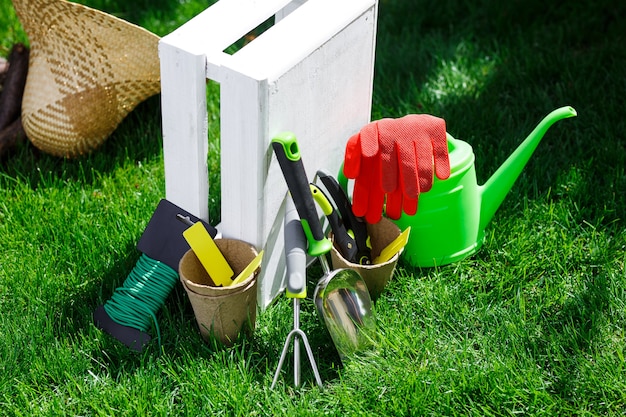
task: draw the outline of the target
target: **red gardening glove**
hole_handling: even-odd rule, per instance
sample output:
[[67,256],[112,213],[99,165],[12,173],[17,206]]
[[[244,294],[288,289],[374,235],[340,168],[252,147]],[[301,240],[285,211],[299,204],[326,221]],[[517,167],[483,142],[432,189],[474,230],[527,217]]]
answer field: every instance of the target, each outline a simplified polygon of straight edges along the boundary
[[433,182],[433,169],[438,178],[445,179],[450,175],[445,123],[443,119],[424,114],[420,115],[413,114],[397,119],[384,119],[370,123],[348,141],[344,162],[344,175],[355,180],[353,196],[353,210],[356,216],[365,216],[368,223],[377,223],[382,215],[382,209],[386,198],[385,212],[391,219],[398,219],[403,211],[411,216],[416,213],[419,193],[430,190]]
[[377,125],[374,121],[363,127],[360,132],[350,138],[347,145],[344,163],[344,174],[348,178],[356,178],[353,191],[353,199],[352,208],[355,215],[359,217],[365,217],[368,223],[377,223],[380,219],[385,197],[382,187],[380,150],[378,140],[378,132]]

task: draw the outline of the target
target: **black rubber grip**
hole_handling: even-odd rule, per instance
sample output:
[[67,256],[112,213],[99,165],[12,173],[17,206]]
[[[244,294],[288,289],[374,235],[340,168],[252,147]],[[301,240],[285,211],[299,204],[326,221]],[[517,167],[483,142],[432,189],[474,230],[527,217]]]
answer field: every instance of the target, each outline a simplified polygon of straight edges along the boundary
[[329,239],[325,238],[311,192],[308,179],[301,159],[298,145],[294,134],[290,132],[283,132],[272,139],[272,145],[298,213],[300,217],[303,230],[308,241],[308,254],[316,257],[328,253],[332,247],[332,243]]

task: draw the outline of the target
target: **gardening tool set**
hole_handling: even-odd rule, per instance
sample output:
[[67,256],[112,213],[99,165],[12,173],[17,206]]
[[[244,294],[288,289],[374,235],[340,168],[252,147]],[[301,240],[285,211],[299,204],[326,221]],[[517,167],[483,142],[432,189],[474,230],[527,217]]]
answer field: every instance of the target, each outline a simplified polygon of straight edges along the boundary
[[[313,195],[319,190],[309,184],[295,136],[289,132],[285,132],[273,138],[272,145],[283,173],[309,243],[308,255],[317,256],[325,274],[319,279],[314,294],[315,305],[320,316],[323,320],[341,357],[346,358],[356,351],[366,348],[375,336],[376,325],[371,306],[371,299],[366,285],[362,277],[354,269],[340,269],[331,271],[325,256],[331,250],[332,244],[324,235],[315,206]],[[345,228],[341,228],[341,233],[346,234]],[[336,226],[339,221],[334,220]]]
[[[293,300],[293,327],[287,335],[273,379],[272,388],[276,385],[291,345],[293,349],[294,386],[300,386],[300,342],[304,346],[317,386],[322,386],[320,374],[308,337],[300,327],[300,304],[307,300],[307,260],[318,260],[324,274],[316,282],[312,301],[342,361],[373,347],[377,336],[377,325],[373,305],[394,273],[400,254],[410,266],[442,265],[459,260],[476,252],[482,244],[485,228],[549,127],[558,120],[577,115],[572,107],[563,107],[550,113],[483,186],[476,185],[473,150],[470,145],[447,134],[444,120],[428,115],[411,115],[398,119],[385,119],[368,124],[347,142],[343,167],[335,177],[323,169],[318,170],[310,183],[295,134],[285,130],[273,137],[271,145],[287,186],[284,225],[286,276],[285,296]],[[256,313],[256,278],[264,254],[245,242],[220,239],[214,228],[164,199],[155,212],[137,247],[153,262],[167,264],[174,274],[178,273],[191,302],[203,339],[215,338],[229,346],[244,330],[253,330]],[[96,324],[133,349],[141,350],[150,339],[145,328],[124,320],[108,302],[93,313]],[[138,266],[140,276],[170,276],[142,257]],[[141,298],[135,285],[145,290],[147,283],[134,279],[118,292]],[[146,314],[155,322],[154,305]],[[322,218],[328,223],[328,234],[324,230]],[[332,267],[327,258],[330,252]]]
[[[300,327],[300,306],[307,298],[307,255],[320,263],[323,273],[316,283],[312,301],[342,361],[375,345],[377,327],[373,304],[391,278],[401,253],[409,265],[421,267],[446,265],[474,254],[483,245],[486,227],[550,126],[561,119],[576,116],[576,111],[567,105],[548,114],[484,185],[477,185],[472,146],[447,134],[445,120],[428,114],[412,114],[396,119],[386,118],[368,123],[347,140],[343,165],[336,177],[320,167],[313,182],[309,182],[295,134],[284,130],[272,139],[271,145],[287,185],[284,228],[287,298],[293,299],[293,329],[288,333],[272,383],[275,387],[292,341],[295,385],[300,385],[300,341],[304,346],[318,386],[323,385],[308,337]],[[32,51],[18,44],[0,67],[0,156],[26,135],[36,147],[56,156],[73,157],[97,149],[134,107],[160,91],[158,48],[159,37],[143,29],[110,15],[70,1],[11,0],[31,43]],[[255,327],[257,279],[264,254],[247,242],[219,237],[217,229],[168,201],[161,200],[136,247],[142,253],[133,270],[108,301],[94,310],[94,324],[133,350],[142,351],[151,338],[148,330],[155,328],[160,341],[156,313],[179,279],[188,296],[202,337],[231,345],[241,333],[251,333]],[[320,217],[327,221],[331,232],[326,234]],[[332,269],[326,256],[331,253]]]

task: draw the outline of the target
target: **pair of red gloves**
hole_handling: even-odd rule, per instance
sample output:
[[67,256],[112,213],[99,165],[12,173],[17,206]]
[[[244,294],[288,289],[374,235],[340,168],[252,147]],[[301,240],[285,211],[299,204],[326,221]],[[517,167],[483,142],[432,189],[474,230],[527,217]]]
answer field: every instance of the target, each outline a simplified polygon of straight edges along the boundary
[[419,193],[431,190],[433,181],[433,171],[439,179],[448,179],[450,172],[445,121],[440,118],[425,114],[411,114],[398,119],[383,119],[369,123],[349,139],[346,148],[344,163],[344,175],[354,181],[352,210],[356,216],[364,217],[368,223],[376,223],[381,219],[384,206],[387,217],[398,219],[403,211],[409,215],[415,214],[417,210]]

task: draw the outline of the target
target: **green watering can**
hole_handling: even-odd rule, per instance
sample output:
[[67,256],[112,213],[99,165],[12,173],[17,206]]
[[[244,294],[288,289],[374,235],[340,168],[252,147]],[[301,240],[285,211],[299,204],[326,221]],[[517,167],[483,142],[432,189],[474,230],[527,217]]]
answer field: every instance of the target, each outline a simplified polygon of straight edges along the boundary
[[410,238],[401,257],[411,265],[421,267],[428,267],[444,265],[460,260],[477,252],[484,242],[485,229],[530,158],[546,131],[556,122],[562,119],[576,116],[576,112],[570,105],[555,110],[547,115],[489,179],[482,185],[477,184],[476,173],[474,164],[475,158],[471,145],[447,134],[451,174],[447,180],[440,180],[435,177],[431,191],[420,194],[417,213],[411,216],[404,214],[394,222],[403,230],[411,226]]

